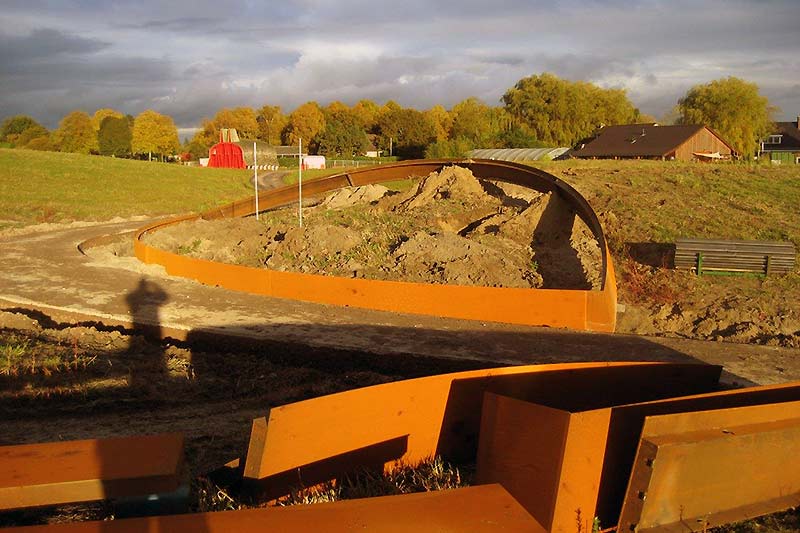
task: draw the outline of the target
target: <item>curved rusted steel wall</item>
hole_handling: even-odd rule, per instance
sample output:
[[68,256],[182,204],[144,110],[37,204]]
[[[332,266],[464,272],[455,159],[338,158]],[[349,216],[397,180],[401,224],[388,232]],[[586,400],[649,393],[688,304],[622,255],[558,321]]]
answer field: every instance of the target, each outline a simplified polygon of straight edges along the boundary
[[[303,191],[308,196],[350,186],[358,186],[426,175],[451,164],[470,169],[476,177],[513,183],[540,191],[558,193],[587,225],[599,243],[602,254],[602,288],[597,290],[529,289],[443,285],[347,278],[278,271],[219,263],[171,253],[146,245],[141,238],[166,226],[188,220],[242,217],[255,213],[255,196],[196,215],[190,215],[152,224],[138,230],[134,242],[135,255],[143,262],[163,265],[169,274],[194,279],[202,283],[255,294],[320,303],[388,311],[486,321],[598,331],[614,331],[616,322],[616,280],[602,228],[596,215],[587,202],[576,190],[558,178],[538,169],[513,163],[487,160],[419,160],[362,169],[304,182]],[[286,205],[298,200],[297,186],[288,186],[259,194],[259,210],[265,210]]]

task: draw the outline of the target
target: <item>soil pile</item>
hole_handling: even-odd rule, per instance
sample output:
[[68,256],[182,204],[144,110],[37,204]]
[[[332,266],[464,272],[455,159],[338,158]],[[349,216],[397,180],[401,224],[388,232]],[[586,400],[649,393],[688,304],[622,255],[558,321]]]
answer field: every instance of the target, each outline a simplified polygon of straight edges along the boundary
[[260,222],[252,218],[216,221],[195,221],[168,228],[147,237],[148,243],[160,248],[204,259],[280,270],[363,278],[431,283],[498,287],[596,289],[600,287],[601,255],[599,245],[585,224],[557,194],[545,194],[509,184],[476,179],[469,170],[459,167],[449,167],[422,179],[408,191],[397,193],[377,185],[339,190],[329,195],[316,206],[304,211],[304,228],[299,228],[295,222],[296,209],[290,208],[266,213]]

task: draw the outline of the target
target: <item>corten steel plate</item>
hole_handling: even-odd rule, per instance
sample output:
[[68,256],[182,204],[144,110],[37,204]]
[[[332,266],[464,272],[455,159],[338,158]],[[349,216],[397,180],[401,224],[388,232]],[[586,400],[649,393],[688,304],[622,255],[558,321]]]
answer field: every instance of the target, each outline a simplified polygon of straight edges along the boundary
[[[308,400],[271,409],[267,417],[254,421],[244,469],[244,477],[255,482],[263,497],[272,498],[287,494],[290,488],[299,484],[313,485],[359,467],[390,467],[398,461],[412,465],[437,454],[453,462],[473,462],[476,458],[484,392],[488,391],[530,401],[551,402],[567,407],[579,408],[587,404],[603,406],[716,390],[721,368],[709,365],[661,363],[607,363],[603,362],[523,366],[470,371],[421,378],[368,387]],[[552,460],[558,459],[561,448],[554,446]]]
[[180,433],[159,435],[44,443],[0,447],[0,510],[144,495],[174,491],[179,487],[183,457],[183,437]]
[[467,532],[546,533],[545,529],[540,525],[498,484],[443,491],[342,501],[338,502],[210,513],[167,516],[96,522],[89,522],[15,528],[3,531],[19,533],[108,533],[186,532],[197,533],[303,532],[322,531],[329,533],[361,533],[365,532],[404,533],[411,531],[422,533]]
[[[169,274],[193,279],[205,284],[261,295],[344,306],[350,306],[387,311],[519,324],[564,327],[579,330],[614,331],[616,322],[616,281],[605,238],[598,218],[584,198],[570,186],[556,177],[535,168],[508,162],[477,160],[420,160],[369,168],[309,181],[303,184],[303,193],[309,196],[349,186],[356,186],[424,175],[452,164],[470,169],[477,177],[508,182],[559,195],[589,227],[599,244],[602,255],[602,290],[529,289],[444,285],[359,279],[286,272],[219,263],[174,254],[144,244],[142,237],[166,226],[189,220],[247,216],[255,213],[255,196],[203,213],[155,223],[138,230],[134,239],[135,254],[142,262],[163,265]],[[259,194],[259,210],[265,210],[290,204],[298,199],[298,187],[290,186]]]
[[[486,404],[483,409],[494,407],[494,412],[487,412],[485,416],[489,429],[481,428],[476,477],[479,481],[501,483],[544,525],[555,531],[573,531],[577,508],[584,518],[599,516],[602,526],[617,524],[644,422],[646,416],[786,402],[800,400],[800,382],[786,384],[706,393],[687,396],[676,390],[667,398],[653,401],[637,400],[603,405],[598,401],[575,402],[571,405],[545,398],[523,397],[500,393],[511,398],[499,398],[493,403]],[[513,439],[511,425],[526,416],[539,427],[550,427],[547,439],[539,432],[518,432]],[[552,481],[547,485],[558,489],[547,494],[528,473],[537,469]],[[525,461],[526,450],[536,450],[528,457],[526,469],[512,468],[509,461]],[[557,472],[547,461],[557,461]],[[553,437],[552,432],[561,433],[561,438]],[[525,405],[527,401],[539,405]],[[659,377],[649,383],[656,384]],[[546,494],[544,499],[536,494]],[[592,508],[593,498],[597,506]]]
[[800,505],[800,418],[800,401],[749,407],[646,417],[619,524],[619,531],[682,532],[738,521]]
[[484,401],[477,461],[476,483],[500,482],[548,531],[563,533],[578,531],[577,524],[581,524],[581,531],[592,532],[603,460],[602,447],[594,447],[589,443],[603,443],[607,437],[610,409],[600,409],[574,413],[487,392]]

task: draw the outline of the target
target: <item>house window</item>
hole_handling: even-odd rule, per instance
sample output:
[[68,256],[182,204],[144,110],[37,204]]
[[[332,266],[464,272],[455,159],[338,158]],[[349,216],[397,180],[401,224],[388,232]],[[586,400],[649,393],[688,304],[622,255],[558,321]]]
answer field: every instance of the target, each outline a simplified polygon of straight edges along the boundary
[[767,141],[768,144],[781,144],[782,136],[783,135],[770,135]]

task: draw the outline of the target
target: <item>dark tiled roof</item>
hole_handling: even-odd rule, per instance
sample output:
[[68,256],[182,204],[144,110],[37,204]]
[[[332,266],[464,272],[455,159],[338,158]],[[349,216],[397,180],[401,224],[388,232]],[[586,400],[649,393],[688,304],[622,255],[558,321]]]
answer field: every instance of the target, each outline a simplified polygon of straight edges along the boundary
[[595,138],[585,143],[585,147],[577,149],[571,154],[576,157],[660,157],[668,155],[698,132],[705,127],[701,125],[676,125],[662,126],[655,124],[632,124],[630,125],[608,126],[601,129]]
[[783,150],[800,150],[800,129],[798,129],[798,123],[793,121],[794,122],[776,122],[776,130],[772,135],[782,135],[781,143],[779,144],[764,143],[762,150],[764,151]]

